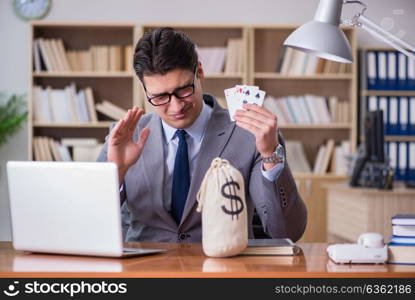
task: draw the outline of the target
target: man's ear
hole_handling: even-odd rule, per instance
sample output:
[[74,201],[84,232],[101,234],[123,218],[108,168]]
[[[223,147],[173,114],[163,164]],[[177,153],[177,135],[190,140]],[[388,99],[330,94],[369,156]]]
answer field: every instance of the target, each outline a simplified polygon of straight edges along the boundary
[[204,78],[204,73],[203,69],[202,64],[199,60],[198,62],[196,74],[197,78],[202,79]]

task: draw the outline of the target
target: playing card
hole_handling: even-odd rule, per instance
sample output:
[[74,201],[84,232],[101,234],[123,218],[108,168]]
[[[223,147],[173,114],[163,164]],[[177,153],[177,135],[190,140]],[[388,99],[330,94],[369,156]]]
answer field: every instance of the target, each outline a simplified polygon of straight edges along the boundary
[[265,96],[265,92],[260,90],[258,86],[236,85],[235,87],[224,90],[228,106],[229,114],[232,121],[235,121],[234,116],[237,109],[243,110],[243,104],[253,104],[257,105],[262,106]]
[[243,106],[240,104],[239,97],[236,92],[236,87],[235,87],[224,90],[227,103],[228,109],[230,116],[231,120],[234,121],[233,117],[237,109],[238,109]]
[[262,107],[263,105],[264,100],[266,92],[265,94],[265,92],[261,90],[256,90],[258,91],[253,91],[255,92],[251,94],[251,99],[252,103],[258,105]]

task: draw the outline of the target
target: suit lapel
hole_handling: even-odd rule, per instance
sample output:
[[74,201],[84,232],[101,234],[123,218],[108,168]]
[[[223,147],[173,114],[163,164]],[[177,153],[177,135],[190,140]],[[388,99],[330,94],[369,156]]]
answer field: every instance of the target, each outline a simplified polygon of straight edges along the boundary
[[[178,226],[170,214],[164,207],[163,203],[164,169],[165,158],[163,144],[163,132],[160,118],[155,113],[148,125],[149,130],[151,131],[142,154],[142,158],[144,166],[144,173],[147,178],[147,183],[150,185],[149,188],[154,194],[154,200],[155,210],[159,216],[169,224],[173,229]],[[161,182],[160,186],[155,186],[153,182]]]
[[191,178],[191,183],[182,218],[180,226],[184,221],[188,217],[196,202],[196,197],[202,181],[206,172],[209,168],[213,159],[220,156],[233,131],[235,124],[230,121],[228,112],[220,107],[217,102],[208,96],[205,102],[209,102],[213,101],[213,109],[211,117],[208,123],[194,170],[194,173]]

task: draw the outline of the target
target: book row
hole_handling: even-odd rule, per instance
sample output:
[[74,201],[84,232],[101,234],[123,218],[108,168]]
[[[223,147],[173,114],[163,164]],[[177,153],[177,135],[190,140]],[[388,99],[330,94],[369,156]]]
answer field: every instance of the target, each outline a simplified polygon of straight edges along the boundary
[[243,43],[242,39],[234,38],[236,39],[229,39],[227,43],[227,47],[197,47],[196,50],[198,54],[199,59],[201,62],[205,73],[219,73],[224,72],[225,74],[234,73],[239,73],[244,72],[244,59],[245,55]]
[[366,107],[368,111],[383,110],[383,119],[385,130],[386,135],[415,135],[415,97],[385,97],[371,96],[366,98]]
[[301,141],[289,140],[285,142],[287,160],[290,166],[290,169],[295,173],[306,173],[323,174],[332,173],[338,175],[347,175],[348,171],[350,154],[350,143],[347,141],[341,141],[337,146],[334,140],[330,139],[319,147],[318,153],[312,168],[307,158]]
[[405,55],[396,51],[371,51],[364,53],[363,57],[366,61],[365,68],[366,66],[366,72],[367,89],[372,90],[415,90],[415,60],[410,59]]
[[395,171],[395,179],[403,181],[415,181],[415,142],[386,142],[386,152],[390,161],[390,165]]
[[305,75],[310,76],[318,74],[338,74],[351,73],[351,66],[348,64],[331,61],[319,58],[315,56],[309,55],[305,52],[299,51],[289,47],[284,47],[281,53],[280,57],[277,62],[277,66],[276,71],[284,75],[291,75],[298,76]]
[[66,50],[62,39],[50,39],[38,38],[33,41],[33,52],[34,70],[38,72],[42,71],[55,72],[110,72],[125,71],[132,72],[133,49],[131,45],[124,46],[122,45],[91,45],[89,49],[83,50]]
[[310,95],[302,95],[300,96],[289,96],[277,98],[270,96],[267,97],[264,102],[264,106],[278,117],[279,124],[281,125],[294,123],[303,124],[319,124],[342,123],[350,122],[350,105],[348,101],[339,100],[338,98],[334,96],[326,98],[322,96]]
[[35,160],[40,161],[64,161],[68,162],[73,161],[96,161],[97,158],[102,148],[103,144],[99,143],[98,140],[91,138],[63,138],[59,141],[49,137],[43,136],[38,136],[33,138],[33,147]]
[[109,101],[105,100],[99,103],[95,103],[92,89],[89,87],[77,91],[75,84],[73,83],[63,89],[53,89],[50,87],[43,88],[39,86],[33,87],[33,101],[34,121],[41,123],[83,123],[98,122],[98,117],[97,112],[113,120],[118,120],[124,117],[127,111]]

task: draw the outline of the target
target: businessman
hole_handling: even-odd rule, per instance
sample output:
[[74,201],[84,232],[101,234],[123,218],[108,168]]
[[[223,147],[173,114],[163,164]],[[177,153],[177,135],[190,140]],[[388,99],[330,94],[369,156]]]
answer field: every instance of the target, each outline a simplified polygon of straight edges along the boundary
[[236,122],[231,121],[227,110],[220,107],[213,96],[203,93],[203,65],[199,62],[194,43],[183,33],[170,28],[158,28],[143,35],[136,45],[134,56],[134,69],[144,88],[147,99],[154,109],[154,113],[143,115],[143,110],[133,107],[110,131],[98,160],[113,162],[118,166],[122,204],[122,215],[125,241],[184,242],[198,242],[202,241],[201,214],[196,211],[196,196],[204,176],[214,158],[219,157],[226,159],[241,172],[244,178],[248,212],[249,236],[253,238],[252,219],[255,207],[262,222],[264,231],[271,237],[288,237],[295,241],[301,237],[305,229],[307,218],[306,208],[298,193],[295,182],[285,157],[284,142],[278,128],[278,118],[264,108],[253,105],[245,105],[243,110],[239,110],[235,117]]

